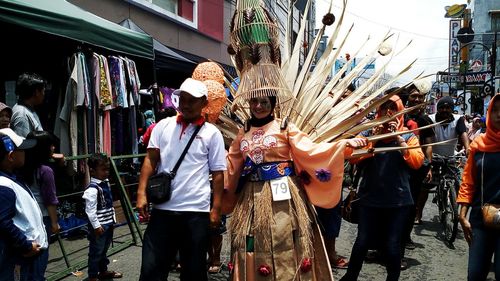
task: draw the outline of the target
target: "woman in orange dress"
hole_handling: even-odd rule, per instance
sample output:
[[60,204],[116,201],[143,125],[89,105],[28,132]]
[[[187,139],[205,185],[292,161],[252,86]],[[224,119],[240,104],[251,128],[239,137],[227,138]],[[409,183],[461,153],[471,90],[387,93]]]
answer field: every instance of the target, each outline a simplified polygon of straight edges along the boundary
[[314,143],[302,132],[293,125],[274,118],[275,96],[249,99],[249,104],[252,117],[240,131],[230,148],[228,156],[228,184],[224,200],[226,213],[234,209],[229,228],[231,236],[231,280],[333,280],[331,270],[315,217],[313,204],[324,208],[332,208],[339,202],[344,169],[344,158],[353,151],[347,147],[359,147],[367,145],[365,139],[344,140],[332,143]]

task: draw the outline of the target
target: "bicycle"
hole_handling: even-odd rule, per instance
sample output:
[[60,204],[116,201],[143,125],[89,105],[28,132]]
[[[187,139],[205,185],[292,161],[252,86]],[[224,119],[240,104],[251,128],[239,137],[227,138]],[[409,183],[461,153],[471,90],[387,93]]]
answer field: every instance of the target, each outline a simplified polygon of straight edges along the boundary
[[436,188],[433,202],[437,204],[439,213],[439,220],[444,229],[444,237],[445,241],[451,244],[455,241],[457,235],[459,218],[458,213],[458,205],[456,201],[460,180],[461,171],[460,171],[459,167],[463,162],[464,157],[459,155],[457,156],[442,156],[434,154],[432,160],[433,178]]

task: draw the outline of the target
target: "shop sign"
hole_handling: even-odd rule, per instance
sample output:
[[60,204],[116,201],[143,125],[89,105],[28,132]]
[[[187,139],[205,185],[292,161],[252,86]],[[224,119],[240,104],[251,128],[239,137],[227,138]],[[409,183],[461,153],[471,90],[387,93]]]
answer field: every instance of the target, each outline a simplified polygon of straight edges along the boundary
[[459,67],[459,57],[460,43],[457,37],[457,33],[460,29],[461,21],[460,19],[452,19],[450,20],[449,41],[449,69],[451,70]]
[[[467,84],[473,85],[480,84],[484,84],[490,77],[490,72],[486,71],[482,72],[474,72],[468,73],[465,75]],[[440,82],[447,83],[463,83],[464,78],[464,74],[454,73],[450,73],[448,74],[444,74],[440,76]]]

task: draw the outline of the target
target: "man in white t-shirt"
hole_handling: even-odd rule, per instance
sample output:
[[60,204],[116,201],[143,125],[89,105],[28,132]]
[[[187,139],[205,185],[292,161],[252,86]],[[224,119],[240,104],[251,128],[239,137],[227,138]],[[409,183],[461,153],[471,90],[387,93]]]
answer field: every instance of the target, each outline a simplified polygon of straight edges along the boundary
[[[154,205],[144,237],[142,254],[141,281],[167,280],[169,267],[173,262],[178,250],[180,254],[181,272],[181,280],[186,281],[193,280],[202,281],[207,280],[206,259],[209,236],[209,226],[216,227],[220,224],[220,211],[223,188],[223,173],[226,169],[224,142],[221,132],[213,125],[205,122],[201,114],[202,109],[207,105],[207,98],[208,90],[202,82],[188,78],[174,94],[179,95],[181,115],[161,120],[153,129],[140,176],[136,206],[140,213],[145,218],[149,217],[147,210],[148,203],[146,195],[146,188],[149,177],[155,173],[168,172],[172,170],[189,140],[198,126],[201,126],[181,164],[172,182],[172,191],[170,201]],[[212,174],[213,204],[210,209],[211,186],[208,174]]]
[[36,74],[32,74],[24,73],[19,76],[16,85],[16,94],[18,97],[18,101],[14,106],[12,110],[13,112],[11,119],[10,127],[20,136],[25,137],[32,131],[44,131],[37,113],[35,111],[35,107],[43,104],[45,93],[45,87],[46,83],[43,78]]

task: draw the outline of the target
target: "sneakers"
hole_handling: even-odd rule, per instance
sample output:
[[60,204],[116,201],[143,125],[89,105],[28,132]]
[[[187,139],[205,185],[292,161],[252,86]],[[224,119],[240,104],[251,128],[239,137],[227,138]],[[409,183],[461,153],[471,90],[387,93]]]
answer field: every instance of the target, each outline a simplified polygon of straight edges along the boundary
[[402,258],[400,268],[402,270],[406,270],[408,267],[408,263],[406,258]]

